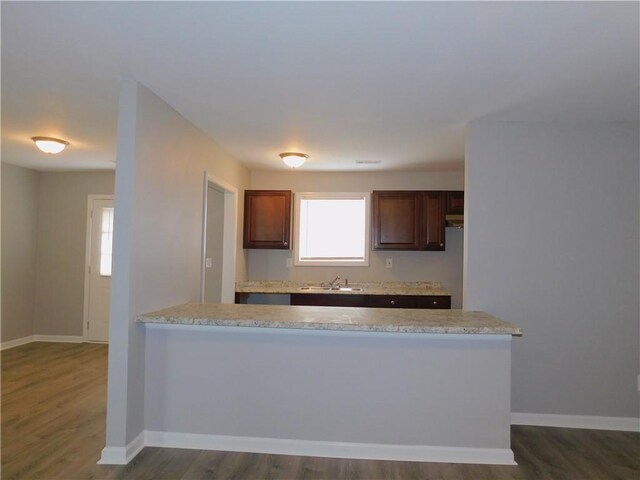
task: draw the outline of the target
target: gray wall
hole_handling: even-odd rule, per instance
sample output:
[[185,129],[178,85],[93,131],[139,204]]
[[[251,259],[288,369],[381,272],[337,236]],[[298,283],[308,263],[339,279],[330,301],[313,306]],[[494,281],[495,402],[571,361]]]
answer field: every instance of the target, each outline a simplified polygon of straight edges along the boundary
[[2,342],[34,335],[34,306],[36,286],[36,238],[38,215],[38,172],[5,163],[1,163],[1,205],[2,229],[1,244],[2,284],[1,338]]
[[[448,228],[446,232],[446,252],[370,252],[370,265],[366,267],[332,267],[300,266],[286,267],[286,259],[292,257],[293,251],[273,250],[248,250],[248,277],[252,280],[278,280],[327,281],[338,275],[352,282],[363,281],[439,281],[452,295],[452,308],[460,308],[462,303],[463,231],[458,229]],[[287,189],[296,192],[369,192],[375,190],[464,190],[464,172],[372,172],[354,173],[334,172],[330,173],[314,172],[276,172],[256,171],[251,173],[251,189]],[[393,258],[393,269],[385,268],[385,258]]]
[[477,335],[459,336],[360,332],[286,331],[275,329],[153,325],[147,324],[146,356],[145,430],[231,436],[362,443],[367,444],[460,447],[509,448],[511,338]]
[[241,280],[246,274],[240,227],[242,223],[242,191],[249,186],[249,172],[245,167],[147,88],[133,81],[124,81],[122,87],[119,108],[115,208],[113,277],[111,302],[107,428],[107,454],[111,448],[122,448],[143,431],[144,397],[145,339],[144,328],[135,323],[136,315],[166,306],[196,301],[200,299],[204,171],[214,176],[239,190],[239,215],[237,245],[237,273]]
[[521,326],[525,335],[513,342],[513,412],[628,417],[638,417],[639,327],[639,127],[637,123],[506,123],[478,122],[470,124],[467,141],[465,233],[466,237],[465,308],[484,311]]
[[37,239],[37,272],[34,329],[36,334],[83,336],[84,283],[85,251],[86,247],[87,199],[89,194],[114,194],[114,171],[106,172],[40,172],[40,182],[38,208],[39,216]]

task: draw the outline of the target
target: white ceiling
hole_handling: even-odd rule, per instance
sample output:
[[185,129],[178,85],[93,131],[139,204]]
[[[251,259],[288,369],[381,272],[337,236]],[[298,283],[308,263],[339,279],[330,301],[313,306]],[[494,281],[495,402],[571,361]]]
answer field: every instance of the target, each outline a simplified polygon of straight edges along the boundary
[[[276,2],[191,3],[2,2],[2,161],[42,170],[59,169],[113,168],[115,157],[118,84],[120,77],[133,75],[252,169],[284,168],[276,154],[297,149],[312,155],[304,170],[462,170],[466,122],[483,117],[507,120],[638,121],[640,97],[639,3],[517,3]],[[64,153],[54,157],[39,153],[28,138],[35,135],[58,136],[72,143]],[[373,165],[356,165],[356,161],[381,162]]]

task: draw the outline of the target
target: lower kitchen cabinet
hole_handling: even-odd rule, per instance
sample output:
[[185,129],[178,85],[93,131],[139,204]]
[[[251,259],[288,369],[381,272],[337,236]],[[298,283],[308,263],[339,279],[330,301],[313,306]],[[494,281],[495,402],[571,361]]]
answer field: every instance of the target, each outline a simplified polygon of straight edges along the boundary
[[364,307],[366,302],[366,295],[360,295],[328,294],[321,293],[323,294],[291,294],[290,304],[293,305],[320,306],[332,306],[355,307]]
[[451,296],[418,296],[418,304],[417,308],[430,309],[451,309]]
[[401,295],[384,295],[330,294],[321,293],[323,294],[291,294],[291,305],[326,306],[365,307],[388,308],[406,308],[429,309],[451,309],[451,296],[423,296]]

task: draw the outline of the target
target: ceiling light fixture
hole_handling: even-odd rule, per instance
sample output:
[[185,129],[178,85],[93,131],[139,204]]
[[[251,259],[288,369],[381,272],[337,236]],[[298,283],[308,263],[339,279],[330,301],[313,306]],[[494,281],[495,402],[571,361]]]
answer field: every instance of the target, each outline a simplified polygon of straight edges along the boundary
[[62,152],[69,143],[67,141],[55,138],[47,137],[42,137],[39,136],[31,138],[35,143],[38,148],[42,151],[49,154],[56,154]]
[[301,166],[305,162],[309,155],[303,153],[289,152],[284,152],[279,155],[283,161],[286,165],[292,168],[296,168]]

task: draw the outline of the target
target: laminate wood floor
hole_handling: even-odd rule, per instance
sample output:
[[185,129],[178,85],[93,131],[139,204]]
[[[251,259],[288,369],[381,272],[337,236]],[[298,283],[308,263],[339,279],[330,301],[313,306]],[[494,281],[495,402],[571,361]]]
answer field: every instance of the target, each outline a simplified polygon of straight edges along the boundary
[[33,343],[2,352],[1,478],[8,480],[54,479],[75,480],[87,479],[124,480],[284,479],[371,480],[375,479],[476,480],[640,480],[640,433],[516,426],[512,427],[512,445],[518,466],[498,466],[357,460],[176,449],[145,448],[128,466],[101,466],[96,464],[104,445],[105,425],[107,347],[103,345],[82,344]]

